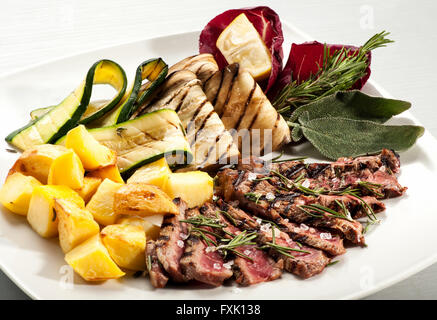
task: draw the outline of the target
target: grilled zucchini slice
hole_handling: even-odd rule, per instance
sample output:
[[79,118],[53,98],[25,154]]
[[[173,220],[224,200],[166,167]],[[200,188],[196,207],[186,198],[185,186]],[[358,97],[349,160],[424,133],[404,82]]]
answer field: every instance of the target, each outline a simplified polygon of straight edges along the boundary
[[[89,131],[98,142],[117,152],[117,164],[122,176],[126,179],[138,168],[146,164],[165,157],[171,166],[182,166],[191,162],[193,157],[179,118],[175,111],[167,109],[160,109],[137,118],[115,125],[102,128],[89,129]],[[64,144],[66,138],[62,138],[56,144]]]
[[[50,109],[38,111],[39,115],[27,125],[13,132],[6,137],[6,141],[20,149],[25,150],[36,145],[55,142],[64,135],[79,122],[86,123],[100,117],[105,113],[116,106],[123,96],[126,89],[127,80],[124,71],[119,65],[112,61],[108,60],[100,60],[93,65],[89,70],[85,79],[72,93],[59,104]],[[109,84],[115,88],[118,92],[115,98],[106,104],[101,105],[96,109],[88,110],[93,84]]]
[[[99,120],[96,123],[90,124],[94,127],[104,127],[124,122],[130,119],[132,115],[140,105],[141,105],[146,101],[165,79],[168,71],[168,66],[160,57],[155,59],[150,59],[140,64],[137,68],[132,86],[120,106],[119,106]],[[150,80],[143,85],[145,79]]]

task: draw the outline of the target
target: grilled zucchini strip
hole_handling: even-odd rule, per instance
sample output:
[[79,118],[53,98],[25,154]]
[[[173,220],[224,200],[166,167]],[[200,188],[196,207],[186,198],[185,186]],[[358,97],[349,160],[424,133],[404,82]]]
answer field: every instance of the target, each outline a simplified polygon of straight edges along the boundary
[[[25,126],[13,132],[6,137],[6,141],[20,149],[25,150],[36,145],[55,142],[64,135],[79,122],[85,123],[99,117],[117,105],[123,96],[126,89],[127,80],[124,71],[119,65],[112,61],[108,60],[100,60],[93,65],[89,70],[85,79],[75,90],[58,105],[34,112],[34,120]],[[89,108],[93,84],[109,84],[118,90],[115,98],[106,103],[99,105],[99,108]]]
[[[115,109],[109,113],[102,119],[98,121],[100,127],[108,126],[124,122],[130,119],[137,108],[147,100],[165,79],[168,71],[168,65],[160,58],[155,59],[150,59],[140,64],[136,71],[134,81],[123,102]],[[150,80],[143,85],[145,79]]]
[[[149,113],[135,119],[111,126],[101,128],[87,129],[99,142],[117,153],[117,164],[122,176],[126,179],[138,168],[148,163],[153,162],[165,156],[170,166],[184,166],[191,162],[193,157],[178,115],[172,110],[166,109],[162,109],[157,111]],[[63,145],[65,142],[65,136],[56,143]]]

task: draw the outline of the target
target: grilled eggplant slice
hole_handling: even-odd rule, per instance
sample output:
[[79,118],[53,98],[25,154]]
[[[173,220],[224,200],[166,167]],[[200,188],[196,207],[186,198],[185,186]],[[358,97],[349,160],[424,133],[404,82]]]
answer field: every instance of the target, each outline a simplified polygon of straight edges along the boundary
[[170,74],[176,71],[184,70],[188,70],[193,72],[202,83],[202,84],[208,79],[215,73],[219,70],[219,68],[214,58],[211,54],[205,53],[206,54],[201,54],[189,57],[179,62],[172,66],[169,70],[169,74]]
[[[169,165],[185,165],[191,162],[192,156],[190,148],[180,121],[176,113],[172,110],[167,109],[163,109],[148,113],[136,119],[115,125],[103,128],[89,129],[89,131],[100,143],[117,152],[117,164],[121,174],[126,179],[138,168],[146,164],[157,160],[165,156]],[[65,138],[58,140],[57,144],[65,144]]]
[[171,109],[176,111],[187,134],[187,138],[194,155],[194,160],[192,164],[189,168],[192,169],[214,170],[217,166],[230,163],[230,161],[235,161],[239,154],[238,150],[231,135],[226,129],[213,107],[206,97],[202,89],[200,81],[193,72],[186,70],[181,70],[173,73],[169,76],[160,89],[158,98],[139,110],[138,116],[145,112],[149,112],[165,108]]
[[[259,86],[250,74],[240,68],[238,64],[232,64],[217,72],[209,79],[205,82],[203,88],[208,99],[214,106],[215,110],[222,120],[227,130],[236,129],[235,134],[239,134],[239,148],[242,153],[247,154],[246,150],[242,150],[242,144],[246,145],[247,131],[251,136],[252,154],[262,154],[277,150],[283,145],[290,142],[290,131],[286,122],[271,104]],[[259,148],[257,151],[255,146],[259,143]]]

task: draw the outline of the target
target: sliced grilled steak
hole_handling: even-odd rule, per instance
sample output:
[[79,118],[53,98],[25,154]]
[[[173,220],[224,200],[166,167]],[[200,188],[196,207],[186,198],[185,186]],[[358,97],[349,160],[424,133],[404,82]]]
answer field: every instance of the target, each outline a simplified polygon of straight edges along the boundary
[[[332,234],[327,231],[321,230],[314,228],[310,228],[305,225],[300,226],[286,219],[282,218],[276,222],[281,228],[281,231],[285,232],[294,240],[324,251],[333,256],[340,255],[346,252],[343,243],[343,239],[336,234]],[[240,228],[247,230],[256,230],[259,228],[259,224],[254,217],[250,216],[241,210],[233,210],[233,207],[220,199],[218,202],[220,209],[227,212],[237,224]]]
[[347,239],[356,244],[364,245],[364,238],[362,234],[362,227],[359,222],[338,218],[326,213],[317,213],[321,217],[316,217],[308,214],[308,210],[302,208],[303,205],[320,204],[320,198],[313,197],[309,197],[296,193],[278,193],[278,190],[266,180],[257,180],[249,179],[249,172],[226,169],[218,173],[217,186],[216,190],[218,194],[223,196],[225,201],[229,201],[238,200],[241,207],[255,214],[276,222],[280,221],[281,216],[298,223],[305,223],[313,226],[332,229],[343,235]]
[[[187,240],[186,243],[185,251],[180,261],[181,267],[187,280],[194,280],[214,286],[218,286],[222,285],[223,281],[229,278],[233,275],[232,271],[224,266],[224,261],[222,255],[216,251],[208,251],[207,248],[211,246],[197,236],[192,234]],[[187,218],[192,218],[201,214],[197,208],[196,208],[187,211]],[[215,242],[216,238],[210,234],[205,234],[206,237]],[[216,231],[209,227],[198,227],[207,231],[215,232]]]
[[360,190],[362,194],[376,197],[380,199],[396,197],[404,194],[407,188],[401,186],[398,182],[394,174],[399,172],[400,161],[397,154],[384,148],[379,155],[351,158],[341,158],[331,164],[327,163],[313,163],[305,165],[302,161],[288,161],[280,163],[271,163],[265,162],[260,158],[252,157],[240,160],[237,169],[240,170],[250,171],[268,175],[272,177],[271,183],[280,185],[282,181],[272,173],[277,172],[291,180],[301,178],[301,182],[309,188],[314,190],[321,189],[325,191],[340,191],[348,188]]
[[342,208],[341,205],[344,205],[350,213],[354,219],[365,217],[371,214],[369,211],[367,205],[371,208],[374,213],[378,213],[385,210],[385,204],[374,197],[370,196],[364,196],[359,199],[351,195],[345,195],[338,196],[334,195],[320,195],[318,198],[320,204],[324,206],[334,210],[338,212],[342,212]]
[[[292,273],[305,279],[313,276],[322,272],[327,265],[329,264],[330,260],[322,251],[305,246],[300,246],[295,242],[289,238],[287,234],[283,232],[275,232],[275,243],[283,247],[287,247],[299,250],[307,251],[308,253],[292,251],[288,252],[292,257],[283,254],[276,250],[272,249],[269,251],[272,255],[278,258],[278,261],[283,261],[284,265],[284,269],[291,273]],[[272,232],[263,232],[260,237],[260,243],[272,242]]]
[[237,248],[236,250],[251,258],[252,261],[240,256],[236,257],[233,265],[236,282],[244,286],[275,280],[281,277],[282,273],[281,269],[283,268],[283,261],[276,262],[264,251],[260,250],[254,245],[250,245],[248,246],[242,246]]
[[291,222],[287,219],[282,219],[277,223],[282,227],[281,230],[285,232],[294,240],[308,245],[315,248],[320,249],[326,252],[332,256],[343,255],[346,251],[343,244],[343,239],[338,236],[338,235],[330,233],[329,231],[322,230],[315,228],[309,227],[304,224],[299,225],[295,223]]
[[154,240],[148,240],[146,247],[146,259],[148,270],[149,277],[152,285],[156,288],[164,288],[167,283],[169,279],[164,270],[162,266],[159,262],[156,252],[156,246]]
[[[330,260],[322,251],[304,245],[300,245],[294,241],[285,233],[275,228],[275,242],[280,245],[294,249],[306,251],[307,253],[291,251],[288,253],[294,258],[281,254],[271,248],[270,253],[279,258],[278,259],[278,266],[281,266],[283,262],[285,269],[290,272],[303,278],[307,278],[319,273],[326,267]],[[226,211],[234,220],[239,222],[242,228],[249,228],[245,230],[250,230],[257,229],[259,235],[257,240],[261,245],[266,245],[266,242],[272,242],[272,231],[268,224],[263,225],[253,217],[252,217],[240,209],[225,203],[219,200],[221,209],[226,209]]]
[[229,269],[225,268],[223,259],[219,252],[215,251],[210,252],[205,249],[209,246],[202,240],[195,236],[190,236],[187,241],[186,249],[181,260],[181,267],[187,279],[193,279],[214,286],[218,286],[222,285],[223,281],[231,277],[234,273]]
[[[245,286],[274,280],[280,277],[282,273],[282,263],[277,263],[265,252],[256,248],[256,245],[247,245],[235,248],[235,250],[251,258],[252,260],[236,255],[233,265],[233,270],[237,283]],[[204,215],[210,218],[215,218],[218,216],[221,224],[226,225],[222,231],[223,236],[230,238],[229,234],[236,235],[240,234],[241,230],[237,228],[239,221],[233,219],[231,215],[226,214],[214,203],[209,203],[204,204],[199,211]],[[229,268],[231,267],[229,262],[224,266]]]
[[161,228],[159,236],[156,242],[156,253],[159,261],[168,274],[170,275],[171,279],[177,282],[183,282],[185,279],[180,266],[180,260],[185,248],[184,240],[181,234],[187,234],[187,224],[179,221],[185,218],[186,203],[179,198],[173,200],[176,205],[178,205],[180,212],[178,216],[165,216]]

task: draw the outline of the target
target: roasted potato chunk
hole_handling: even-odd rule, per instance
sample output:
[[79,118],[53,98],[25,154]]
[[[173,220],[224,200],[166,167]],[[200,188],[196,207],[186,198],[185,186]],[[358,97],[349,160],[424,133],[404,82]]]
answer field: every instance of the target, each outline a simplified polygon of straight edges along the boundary
[[141,216],[149,216],[159,214],[178,214],[179,210],[166,193],[157,187],[155,186],[143,183],[134,183],[130,184],[127,184],[116,191],[114,199],[114,212],[117,214],[121,214]]
[[132,270],[145,270],[145,258],[146,236],[144,230],[141,226],[136,226],[124,224],[116,224],[105,227],[101,232],[102,241],[112,258],[116,263],[120,267]]
[[163,215],[157,215],[153,216],[144,217],[132,216],[121,216],[117,219],[116,224],[122,224],[142,227],[145,232],[147,240],[151,239],[156,240],[159,235],[160,229],[163,219]]
[[74,203],[81,208],[85,208],[84,200],[74,191],[72,189],[65,186],[60,186],[47,185],[43,186],[39,186],[34,188],[29,206],[29,210],[27,215],[27,219],[32,228],[40,235],[43,237],[54,237],[58,235],[58,217],[54,208],[55,199],[65,199]]
[[124,183],[124,181],[122,178],[118,168],[117,165],[113,164],[115,165],[111,165],[104,167],[100,168],[89,173],[89,176],[93,177],[97,177],[103,179],[109,179],[117,183]]
[[50,168],[54,160],[64,153],[68,152],[68,149],[63,146],[47,144],[38,145],[23,152],[19,158],[10,170],[9,175],[18,172],[28,176],[33,176],[43,184],[47,184],[48,177]]
[[189,171],[191,172],[170,173],[165,191],[172,199],[179,197],[185,201],[189,208],[200,206],[207,201],[212,199],[213,193],[213,180],[206,172],[196,171]]
[[101,241],[100,234],[96,234],[69,252],[65,256],[65,260],[81,277],[87,281],[101,281],[119,278],[125,275],[125,274],[112,259],[108,251]]
[[172,173],[166,161],[165,156],[157,161],[147,164],[136,170],[134,174],[127,180],[127,183],[133,183],[138,182],[150,184],[154,185],[164,190],[168,179],[168,175]]
[[83,187],[79,189],[75,189],[76,192],[84,199],[85,203],[88,203],[91,198],[95,193],[100,185],[103,179],[96,177],[85,176],[84,179],[84,183]]
[[78,189],[83,187],[84,183],[84,175],[85,171],[79,157],[71,150],[56,158],[53,162],[50,168],[48,178],[48,184],[53,185],[65,185],[73,189]]
[[90,201],[87,203],[86,208],[93,216],[96,221],[100,224],[105,226],[107,225],[114,224],[117,217],[114,211],[114,196],[117,190],[124,185],[120,183],[116,183],[109,179],[105,179],[99,186],[96,192],[92,197]]
[[59,234],[59,239],[62,250],[66,253],[68,252],[78,245],[94,235],[100,232],[99,225],[95,222],[91,213],[90,213],[73,202],[63,199],[55,199],[54,208],[59,220],[58,228]]
[[65,143],[66,147],[74,150],[81,160],[83,165],[86,170],[94,170],[103,167],[116,164],[117,158],[116,153],[98,142],[86,129],[84,125],[79,125],[68,132],[66,136]]
[[0,190],[0,202],[7,208],[14,213],[26,216],[28,212],[31,196],[33,191],[35,187],[42,185],[38,180],[31,176],[26,176],[19,172],[15,172],[8,177],[5,183]]

